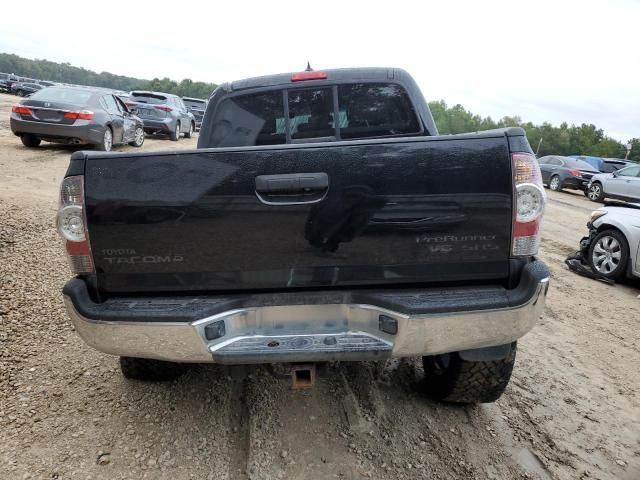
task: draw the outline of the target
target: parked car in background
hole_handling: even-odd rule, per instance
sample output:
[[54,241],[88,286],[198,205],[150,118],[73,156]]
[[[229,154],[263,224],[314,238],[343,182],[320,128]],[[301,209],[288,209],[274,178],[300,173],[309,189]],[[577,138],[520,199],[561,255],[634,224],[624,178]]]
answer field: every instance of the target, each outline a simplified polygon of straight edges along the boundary
[[10,126],[13,133],[21,138],[23,144],[28,147],[37,147],[43,140],[52,142],[74,144],[90,144],[103,151],[110,151],[113,145],[128,143],[139,148],[144,142],[144,125],[141,119],[128,110],[127,106],[113,94],[100,90],[56,86],[45,88],[35,93],[29,98],[13,106],[10,121]]
[[611,173],[627,166],[628,162],[621,159],[610,158],[606,158],[590,156],[585,156],[573,155],[569,157],[584,161],[592,166],[602,173]]
[[42,80],[39,80],[37,83],[43,86],[47,87],[51,86],[55,86],[57,84],[54,82]]
[[19,82],[15,82],[11,87],[12,92],[22,97],[28,96],[46,87],[37,83]]
[[16,89],[14,87],[16,84],[21,83],[30,83],[37,84],[38,80],[32,78],[26,77],[21,77],[19,76],[10,84],[9,89],[10,87],[10,93],[16,93]]
[[196,127],[196,121],[194,116],[187,108],[181,98],[175,95],[160,92],[144,91],[131,91],[129,100],[127,104],[130,108],[134,108],[136,112],[144,121],[144,126],[145,132],[152,134],[160,133],[169,135],[171,140],[178,141],[182,133],[186,138],[190,138]]
[[0,73],[0,91],[5,92],[10,92],[10,88],[12,84],[18,80],[17,76],[16,76],[12,74],[4,73]]
[[610,173],[606,173],[595,175],[591,178],[586,190],[588,198],[595,202],[600,202],[608,198],[636,201],[640,201],[640,165],[632,165]]
[[570,157],[558,156],[551,155],[542,157],[538,159],[542,176],[542,180],[552,191],[558,191],[565,189],[584,190],[592,176],[600,172],[587,162]]
[[594,271],[607,278],[617,280],[625,277],[640,277],[640,229],[636,226],[640,224],[640,204],[611,203],[593,212],[587,225],[589,229],[588,237],[583,238],[580,244],[583,257]]
[[185,104],[191,113],[194,115],[196,123],[196,130],[199,130],[207,107],[208,101],[204,99],[195,98],[191,97],[182,97]]

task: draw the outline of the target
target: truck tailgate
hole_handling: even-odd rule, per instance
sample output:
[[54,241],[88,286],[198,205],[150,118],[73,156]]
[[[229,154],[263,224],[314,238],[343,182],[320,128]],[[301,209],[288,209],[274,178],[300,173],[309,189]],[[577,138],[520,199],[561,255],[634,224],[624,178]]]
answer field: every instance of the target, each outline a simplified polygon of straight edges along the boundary
[[508,142],[505,134],[409,138],[402,139],[134,154],[88,154],[84,168],[88,228],[99,288],[107,292],[203,291],[312,288],[339,286],[403,285],[462,280],[500,280],[508,277],[512,211],[512,177]]

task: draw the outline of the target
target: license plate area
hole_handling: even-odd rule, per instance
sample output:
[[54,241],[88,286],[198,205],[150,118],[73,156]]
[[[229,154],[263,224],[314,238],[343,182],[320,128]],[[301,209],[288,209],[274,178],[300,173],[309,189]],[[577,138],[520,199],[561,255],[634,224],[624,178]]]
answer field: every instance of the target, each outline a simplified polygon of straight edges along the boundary
[[46,110],[34,110],[34,117],[41,121],[54,122],[60,122],[63,118],[63,113],[58,111]]

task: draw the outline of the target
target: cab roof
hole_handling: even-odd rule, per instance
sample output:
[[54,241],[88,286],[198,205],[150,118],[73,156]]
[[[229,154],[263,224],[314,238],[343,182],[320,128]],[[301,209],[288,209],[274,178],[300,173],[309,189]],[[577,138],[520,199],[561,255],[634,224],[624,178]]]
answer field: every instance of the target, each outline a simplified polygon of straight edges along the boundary
[[[309,80],[298,83],[310,84],[315,83],[338,82],[351,82],[360,80],[365,81],[391,81],[395,80],[402,81],[411,78],[407,72],[401,69],[395,68],[367,67],[369,68],[357,68],[323,69],[304,73],[319,72],[326,73],[326,79],[316,80]],[[301,72],[289,72],[262,76],[233,81],[221,85],[225,90],[232,91],[254,88],[285,85],[292,83],[292,76]]]

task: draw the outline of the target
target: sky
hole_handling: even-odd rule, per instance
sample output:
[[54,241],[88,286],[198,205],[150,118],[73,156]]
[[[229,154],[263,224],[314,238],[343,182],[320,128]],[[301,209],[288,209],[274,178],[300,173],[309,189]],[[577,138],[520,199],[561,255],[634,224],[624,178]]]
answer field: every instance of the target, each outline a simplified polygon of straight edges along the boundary
[[94,70],[150,79],[155,77],[186,78],[218,83],[265,74],[304,70],[308,60],[314,69],[367,66],[402,67],[414,76],[428,101],[442,99],[451,105],[459,103],[474,113],[498,119],[510,114],[535,123],[593,123],[621,142],[640,135],[640,0],[437,1],[363,1],[351,0],[231,2],[155,2],[111,0],[107,2],[31,0],[27,16],[4,14],[0,17],[0,52],[61,62]]

